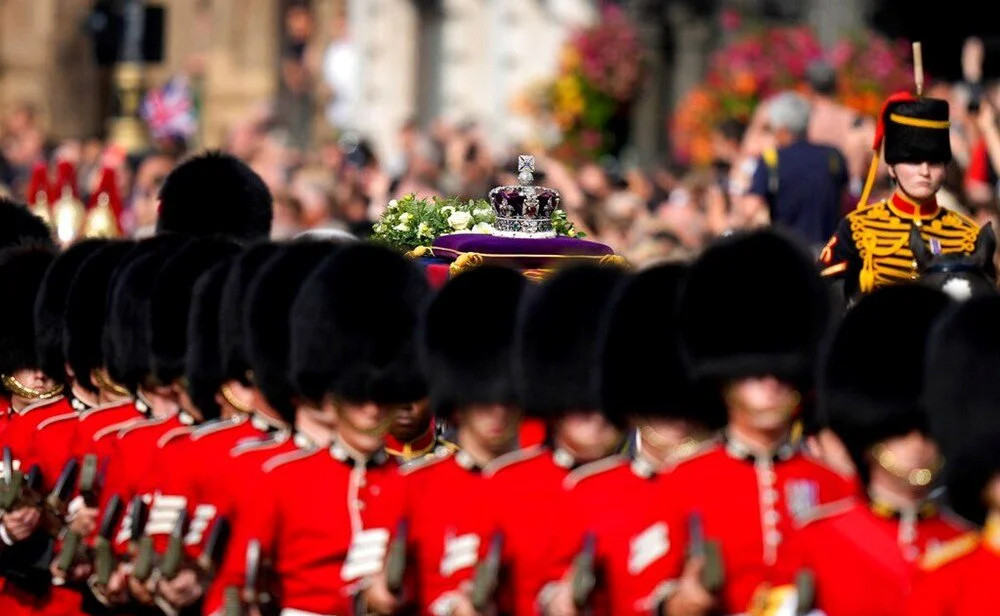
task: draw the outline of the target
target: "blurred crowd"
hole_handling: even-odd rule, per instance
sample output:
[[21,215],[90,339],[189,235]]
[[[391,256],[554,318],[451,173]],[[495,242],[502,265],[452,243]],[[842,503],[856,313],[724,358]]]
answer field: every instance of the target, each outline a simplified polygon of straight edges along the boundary
[[[249,163],[265,181],[275,197],[274,235],[277,240],[314,227],[340,229],[364,238],[388,201],[408,193],[484,198],[492,186],[515,183],[516,146],[500,154],[484,127],[472,121],[454,123],[439,119],[423,127],[414,118],[400,126],[392,150],[381,158],[371,143],[351,129],[352,94],[346,86],[356,65],[342,18],[334,20],[330,42],[323,48],[310,49],[313,25],[309,15],[293,8],[286,17],[279,94],[231,127],[223,148]],[[537,150],[538,182],[558,190],[571,221],[592,240],[609,244],[634,263],[687,259],[701,249],[708,240],[731,229],[768,223],[767,217],[748,213],[747,198],[765,151],[778,145],[765,100],[748,123],[728,119],[713,130],[713,165],[695,169],[668,159],[646,167],[626,166],[613,157],[573,165]],[[0,192],[23,198],[32,165],[39,160],[67,160],[75,164],[82,199],[95,187],[101,166],[114,166],[124,201],[122,226],[129,235],[144,237],[155,227],[157,188],[171,168],[198,146],[195,139],[159,134],[145,152],[127,154],[99,138],[54,140],[47,134],[33,105],[25,103],[8,110],[0,125]],[[1000,88],[982,76],[982,44],[972,39],[963,52],[964,81],[932,83],[925,94],[950,101],[953,161],[939,201],[984,223],[997,217],[997,180],[1000,167],[1000,135],[996,117]],[[835,101],[837,75],[824,66],[816,66],[797,90],[809,106],[807,141],[838,149],[846,165],[838,216],[856,207],[872,154],[875,119],[863,116]],[[876,180],[870,201],[885,197],[893,188],[883,166]]]

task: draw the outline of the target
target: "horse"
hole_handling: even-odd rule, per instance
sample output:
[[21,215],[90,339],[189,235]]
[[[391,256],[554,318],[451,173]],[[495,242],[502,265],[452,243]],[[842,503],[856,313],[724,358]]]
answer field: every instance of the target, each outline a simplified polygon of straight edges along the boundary
[[996,249],[996,238],[990,222],[980,229],[977,237],[974,251],[970,254],[955,253],[935,254],[923,240],[917,227],[911,227],[909,244],[916,260],[920,283],[941,290],[958,301],[964,301],[973,297],[999,294],[994,273],[993,257]]

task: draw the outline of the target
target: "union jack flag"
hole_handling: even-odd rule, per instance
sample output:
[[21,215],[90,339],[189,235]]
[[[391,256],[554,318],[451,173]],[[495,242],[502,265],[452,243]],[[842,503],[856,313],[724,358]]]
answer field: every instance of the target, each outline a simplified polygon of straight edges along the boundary
[[174,136],[189,138],[197,132],[197,120],[193,96],[185,77],[179,75],[171,78],[162,87],[150,89],[144,98],[141,106],[140,113],[154,138],[160,138]]

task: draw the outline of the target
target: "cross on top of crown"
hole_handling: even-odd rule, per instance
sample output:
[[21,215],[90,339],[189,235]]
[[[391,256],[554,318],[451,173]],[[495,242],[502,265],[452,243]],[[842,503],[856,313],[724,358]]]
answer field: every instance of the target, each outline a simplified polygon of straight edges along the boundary
[[529,185],[533,183],[533,174],[535,170],[535,157],[531,155],[519,155],[518,160],[518,180],[520,185]]

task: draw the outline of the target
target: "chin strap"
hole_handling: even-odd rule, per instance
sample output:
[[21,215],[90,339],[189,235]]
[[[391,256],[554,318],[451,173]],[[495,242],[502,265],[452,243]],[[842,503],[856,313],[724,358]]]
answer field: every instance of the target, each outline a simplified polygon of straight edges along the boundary
[[63,384],[57,385],[48,390],[38,390],[25,386],[12,375],[2,375],[2,384],[13,394],[26,399],[33,400],[45,400],[53,398],[61,394],[64,388]]

